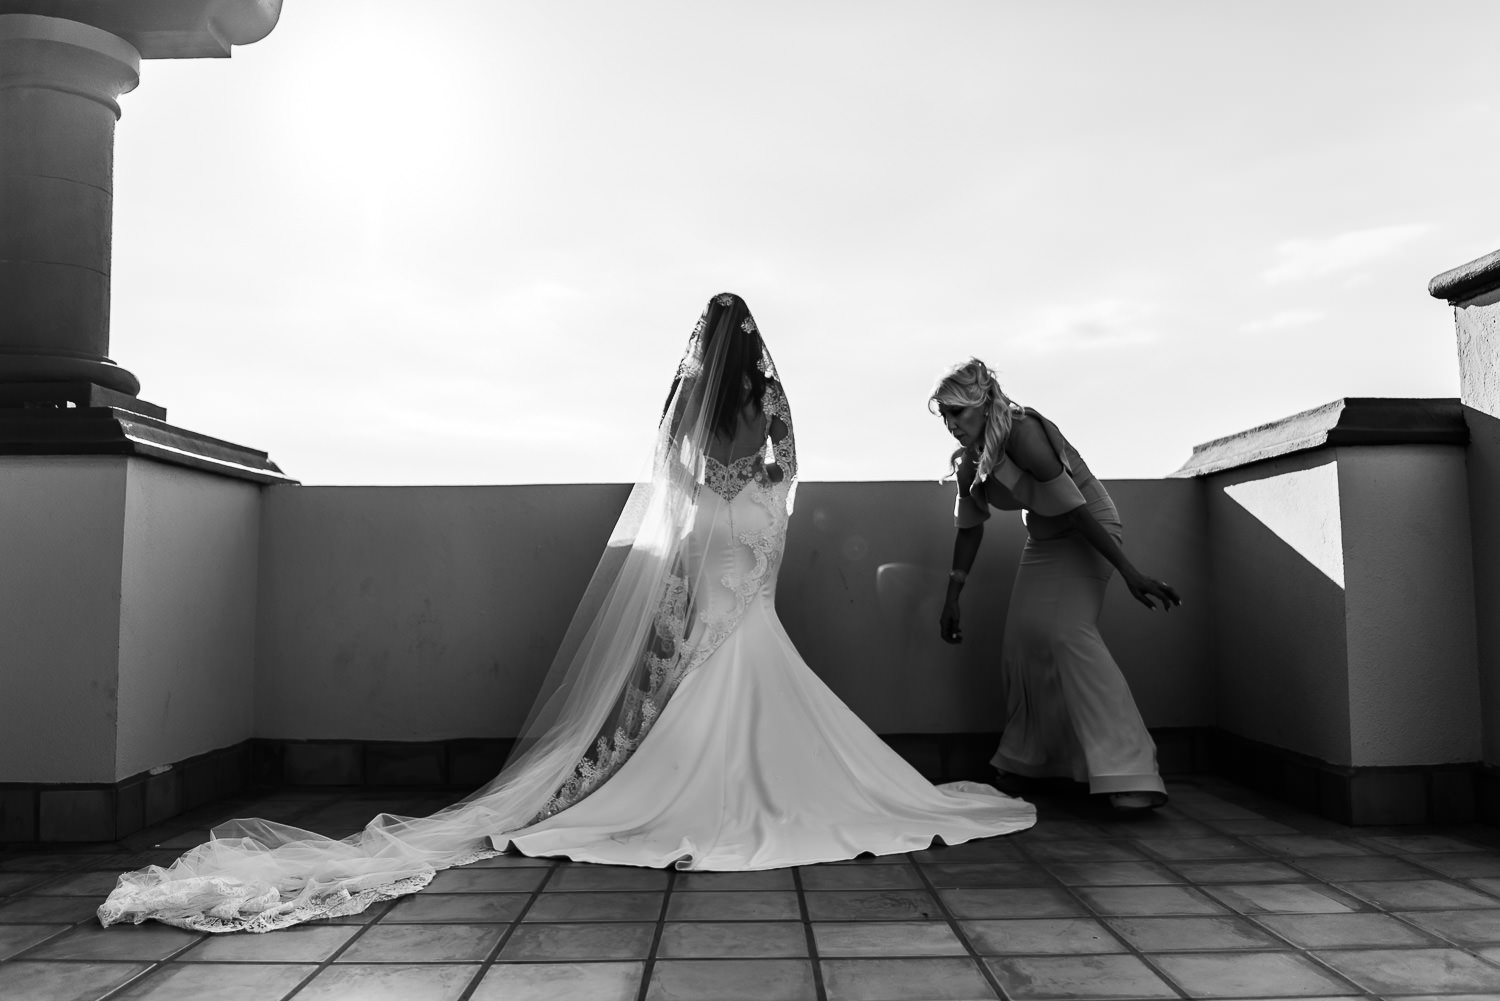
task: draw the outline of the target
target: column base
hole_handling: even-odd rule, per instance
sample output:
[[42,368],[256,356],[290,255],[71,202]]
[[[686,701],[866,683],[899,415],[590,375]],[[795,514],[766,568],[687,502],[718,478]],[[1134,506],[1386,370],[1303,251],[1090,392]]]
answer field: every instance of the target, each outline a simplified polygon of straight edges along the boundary
[[298,483],[284,474],[266,453],[168,424],[162,407],[90,383],[12,384],[0,384],[0,455],[134,455],[260,483]]

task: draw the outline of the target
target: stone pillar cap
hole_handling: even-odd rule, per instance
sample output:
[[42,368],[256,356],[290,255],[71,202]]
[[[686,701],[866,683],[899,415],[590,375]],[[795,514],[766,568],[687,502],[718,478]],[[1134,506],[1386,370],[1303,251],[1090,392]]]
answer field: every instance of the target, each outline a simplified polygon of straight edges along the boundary
[[0,14],[28,14],[67,20],[92,26],[128,41],[145,58],[180,58],[229,57],[233,45],[251,44],[265,37],[277,25],[283,0],[0,0]]
[[1438,275],[1431,279],[1428,286],[1430,295],[1453,303],[1472,298],[1500,287],[1500,249]]
[[1328,447],[1408,444],[1468,444],[1469,431],[1459,400],[1448,398],[1373,398],[1354,397],[1341,399],[1261,426],[1195,446],[1191,458],[1168,478],[1198,477],[1221,472],[1286,455]]

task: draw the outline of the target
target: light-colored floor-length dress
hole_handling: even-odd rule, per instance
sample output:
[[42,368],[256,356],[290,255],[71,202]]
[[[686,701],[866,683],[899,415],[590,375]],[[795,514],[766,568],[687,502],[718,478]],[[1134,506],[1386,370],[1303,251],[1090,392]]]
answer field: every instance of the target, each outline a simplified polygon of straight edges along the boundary
[[1157,768],[1155,748],[1123,675],[1099,632],[1098,621],[1112,565],[1062,517],[1083,505],[1119,544],[1122,539],[1121,521],[1111,498],[1077,452],[1051,423],[1030,411],[1024,419],[1040,420],[1064,467],[1056,479],[1040,482],[1005,456],[983,483],[975,484],[975,465],[968,461],[958,469],[959,490],[955,517],[959,528],[975,525],[989,517],[988,507],[1024,511],[1028,531],[1007,614],[1000,662],[1006,710],[1002,738],[991,762],[999,771],[1030,777],[1064,777],[1088,783],[1091,793],[1142,792],[1166,796]]

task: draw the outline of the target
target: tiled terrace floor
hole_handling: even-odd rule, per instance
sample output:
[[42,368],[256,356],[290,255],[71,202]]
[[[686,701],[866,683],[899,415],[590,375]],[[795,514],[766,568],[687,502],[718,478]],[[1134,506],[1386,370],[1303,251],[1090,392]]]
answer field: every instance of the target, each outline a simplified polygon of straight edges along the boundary
[[270,816],[341,834],[380,810],[426,813],[449,796],[298,791],[219,805],[115,844],[0,854],[0,998],[12,1001],[213,999],[217,1001],[478,1001],[692,999],[935,999],[1408,997],[1500,997],[1500,831],[1492,827],[1351,829],[1292,811],[1215,779],[1173,781],[1171,805],[1145,820],[1117,820],[1077,796],[1037,796],[1042,822],[1021,835],[906,855],[759,873],[707,874],[595,866],[506,857],[441,874],[425,892],[348,919],[266,934],[200,935],[157,925],[99,929],[92,913],[120,869],[168,860],[228,816]]

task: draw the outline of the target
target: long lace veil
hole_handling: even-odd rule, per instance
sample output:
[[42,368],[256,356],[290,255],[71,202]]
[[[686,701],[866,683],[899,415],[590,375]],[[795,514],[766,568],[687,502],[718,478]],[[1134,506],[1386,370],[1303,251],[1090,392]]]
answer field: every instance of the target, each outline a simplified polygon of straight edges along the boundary
[[[660,419],[649,480],[635,485],[535,700],[510,758],[494,780],[450,806],[421,819],[381,813],[355,834],[340,840],[264,819],[237,819],[212,830],[211,840],[187,852],[168,867],[154,866],[124,874],[98,913],[102,924],[151,919],[205,931],[267,931],[312,919],[346,915],[425,886],[439,870],[497,854],[508,845],[508,836],[588,796],[624,762],[647,733],[680,681],[728,634],[724,620],[702,629],[699,606],[719,583],[692,539],[725,500],[705,483],[727,471],[774,481],[774,493],[789,514],[797,470],[789,415],[772,360],[742,299],[727,292],[711,298],[691,333]],[[716,435],[715,418],[725,392],[739,401],[747,388],[764,382],[762,398],[748,400],[749,434]]]

